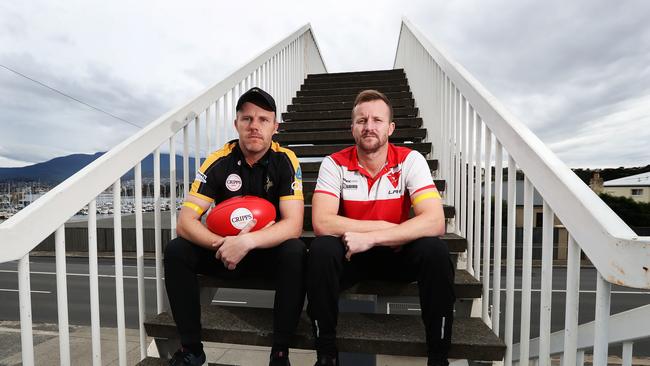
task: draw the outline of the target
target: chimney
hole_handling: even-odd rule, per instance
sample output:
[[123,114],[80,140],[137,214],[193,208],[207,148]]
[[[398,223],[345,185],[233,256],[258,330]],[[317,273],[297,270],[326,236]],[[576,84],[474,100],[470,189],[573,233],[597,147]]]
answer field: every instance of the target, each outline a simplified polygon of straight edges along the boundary
[[603,179],[600,175],[600,171],[596,170],[593,174],[593,176],[590,180],[590,181],[589,185],[592,190],[593,191],[598,194],[603,192]]

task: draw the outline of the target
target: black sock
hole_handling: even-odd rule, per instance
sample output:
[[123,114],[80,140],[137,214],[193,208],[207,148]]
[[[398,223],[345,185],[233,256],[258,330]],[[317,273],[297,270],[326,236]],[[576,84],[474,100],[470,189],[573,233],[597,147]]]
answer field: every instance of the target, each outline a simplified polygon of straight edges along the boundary
[[184,343],[183,348],[188,350],[197,356],[201,355],[203,352],[203,346],[201,342],[197,343],[194,343],[185,345]]
[[279,345],[273,345],[271,352],[272,354],[281,353],[280,357],[288,357],[288,348],[287,346]]

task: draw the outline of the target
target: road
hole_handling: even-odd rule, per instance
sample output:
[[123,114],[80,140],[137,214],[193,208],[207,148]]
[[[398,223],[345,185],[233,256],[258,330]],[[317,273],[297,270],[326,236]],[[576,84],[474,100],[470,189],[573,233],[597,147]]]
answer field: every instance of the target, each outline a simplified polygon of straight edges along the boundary
[[[33,322],[57,323],[55,260],[51,257],[32,257],[30,261]],[[77,325],[90,325],[90,305],[88,263],[86,258],[67,258],[67,272],[69,323]],[[113,259],[99,259],[100,310],[101,326],[116,327],[115,272]],[[3,300],[0,304],[0,320],[19,320],[16,262],[0,264],[0,295]],[[124,277],[125,313],[126,327],[137,328],[138,322],[136,264],[135,259],[124,259]],[[213,302],[236,304],[259,307],[272,307],[273,293],[269,291],[256,291],[229,289],[220,289]],[[594,319],[595,301],[596,271],[592,268],[582,268],[580,279],[580,324]],[[650,291],[625,288],[614,285],[612,289],[611,310],[612,314],[627,310],[650,303]],[[554,267],[553,278],[552,331],[562,330],[564,326],[564,304],[566,280],[566,269]],[[155,275],[155,264],[153,260],[145,260],[146,314],[151,315],[156,312]],[[532,295],[531,330],[531,339],[538,336],[539,305],[541,277],[541,268],[533,268],[532,282],[534,291]],[[519,267],[516,271],[515,289],[516,288],[514,328],[515,341],[519,339],[520,325],[521,275]],[[635,356],[650,356],[650,340],[635,343]],[[505,291],[501,291],[501,301],[502,307],[501,328],[503,332],[505,318],[503,311],[505,304]],[[620,355],[620,347],[613,347],[611,353]],[[403,301],[417,304],[417,298],[408,298]],[[501,284],[505,287],[505,270],[503,270]]]

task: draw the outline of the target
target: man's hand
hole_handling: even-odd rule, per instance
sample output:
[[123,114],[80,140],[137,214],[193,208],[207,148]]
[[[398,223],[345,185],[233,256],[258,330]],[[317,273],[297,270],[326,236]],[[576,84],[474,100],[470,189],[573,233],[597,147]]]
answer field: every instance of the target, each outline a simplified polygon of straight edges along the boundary
[[[230,270],[234,270],[239,262],[247,255],[249,251],[255,248],[255,244],[251,237],[247,235],[256,224],[257,222],[254,218],[243,228],[237,236],[229,236],[222,239],[221,243],[217,242],[213,243],[213,247],[218,248],[215,257],[223,262],[224,266]],[[274,224],[276,222],[272,221],[262,229],[264,229]]]
[[342,241],[346,246],[346,259],[350,260],[352,255],[358,253],[364,252],[370,249],[375,245],[374,240],[371,233],[346,232],[342,237]]

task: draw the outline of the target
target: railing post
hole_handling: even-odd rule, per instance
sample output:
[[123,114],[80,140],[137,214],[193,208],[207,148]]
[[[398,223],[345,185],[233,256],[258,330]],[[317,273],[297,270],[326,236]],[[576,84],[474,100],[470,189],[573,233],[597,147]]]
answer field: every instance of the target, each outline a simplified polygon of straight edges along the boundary
[[578,329],[579,300],[580,280],[580,258],[581,250],[571,235],[568,236],[568,250],[567,267],[566,290],[565,321],[564,349],[563,358],[566,365],[575,365],[577,361],[576,358],[577,349]]
[[541,292],[540,307],[539,362],[540,366],[550,366],[550,345],[551,323],[552,289],[553,261],[553,234],[554,214],[545,200],[543,206],[543,225],[542,248],[542,271]]
[[483,321],[487,324],[491,324],[489,313],[490,298],[489,294],[490,276],[491,228],[491,218],[492,174],[491,162],[492,146],[492,136],[491,132],[487,126],[485,126],[485,150],[484,155],[485,163],[485,172],[483,196],[484,206],[484,222],[483,227],[484,231],[483,238],[483,282],[482,317]]
[[480,279],[481,273],[481,243],[482,205],[482,172],[482,159],[481,155],[482,149],[482,121],[479,115],[475,114],[476,140],[475,160],[476,164],[475,177],[475,206],[474,213],[475,219],[474,226],[475,224],[474,247],[474,273],[475,278]]
[[501,143],[495,138],[495,174],[494,179],[495,185],[494,192],[494,227],[493,231],[494,239],[493,289],[492,298],[493,308],[492,317],[492,328],[495,334],[499,337],[500,329],[500,325],[501,269],[502,235],[502,210],[503,204],[502,200],[503,186],[503,151]]
[[593,333],[595,333],[593,357],[593,365],[607,365],[608,349],[608,342],[609,324],[611,293],[611,284],[604,279],[600,272],[598,272],[597,277],[596,303],[595,322],[595,328],[598,330]]
[[155,250],[156,274],[157,314],[164,312],[164,297],[163,272],[162,252],[161,229],[161,220],[160,205],[161,201],[160,192],[160,148],[156,148],[154,155],[154,236]]
[[96,215],[96,200],[94,199],[89,203],[88,216],[88,230],[89,274],[90,301],[91,311],[92,354],[93,366],[98,366],[102,365],[101,358],[100,317],[99,308],[99,295],[98,272],[97,240]]
[[126,346],[125,323],[124,291],[123,280],[122,242],[121,207],[121,195],[120,180],[118,179],[113,185],[113,207],[114,213],[113,217],[114,237],[115,274],[117,323],[118,343],[118,350],[119,366],[126,366]]
[[[170,149],[169,158],[170,175],[169,192],[170,216],[170,235],[171,239],[175,239],[177,237],[176,230],[176,221],[177,217],[176,204],[176,181],[177,177],[176,166],[176,157],[175,136],[172,136],[169,140]],[[206,131],[206,135],[210,136],[209,135],[209,131]]]
[[55,232],[55,253],[56,271],[57,293],[58,324],[59,332],[59,339],[60,361],[60,365],[70,365],[70,354],[68,312],[67,283],[66,255],[65,240],[65,226],[61,225]]
[[467,243],[467,271],[476,277],[473,266],[474,256],[473,252],[474,248],[474,189],[476,182],[475,175],[476,167],[475,169],[474,152],[475,147],[474,140],[474,135],[475,129],[474,125],[475,121],[475,117],[472,106],[468,104],[469,111],[468,116],[468,128],[467,126],[469,140],[467,152],[468,162],[467,167],[468,171],[467,184],[467,195],[468,195],[466,208],[467,212],[466,237]]
[[523,256],[522,279],[521,325],[520,340],[520,365],[527,366],[529,363],[530,318],[531,306],[531,288],[532,266],[532,251],[533,203],[534,189],[532,184],[526,176],[524,179],[524,213],[523,228],[524,232],[523,239]]
[[21,332],[21,352],[23,365],[28,366],[34,366],[33,336],[32,323],[31,296],[30,275],[29,253],[27,254],[18,261],[18,275],[19,297],[20,322]]
[[[139,325],[140,355],[141,359],[146,358],[146,333],[144,327],[146,304],[144,274],[144,261],[143,238],[143,225],[142,202],[142,183],[141,162],[135,166],[134,176],[135,182],[135,219],[136,229],[135,233],[136,237],[136,257],[137,275],[138,297],[138,321]],[[184,146],[187,157],[188,143],[187,125],[184,129],[185,142]],[[189,163],[186,159],[185,169],[187,172]]]
[[513,158],[509,153],[508,166],[508,174],[507,181],[508,185],[507,210],[507,250],[506,273],[506,312],[504,338],[507,347],[504,362],[505,366],[512,365],[513,328],[514,312],[514,293],[515,271],[515,261],[516,207],[516,165]]

